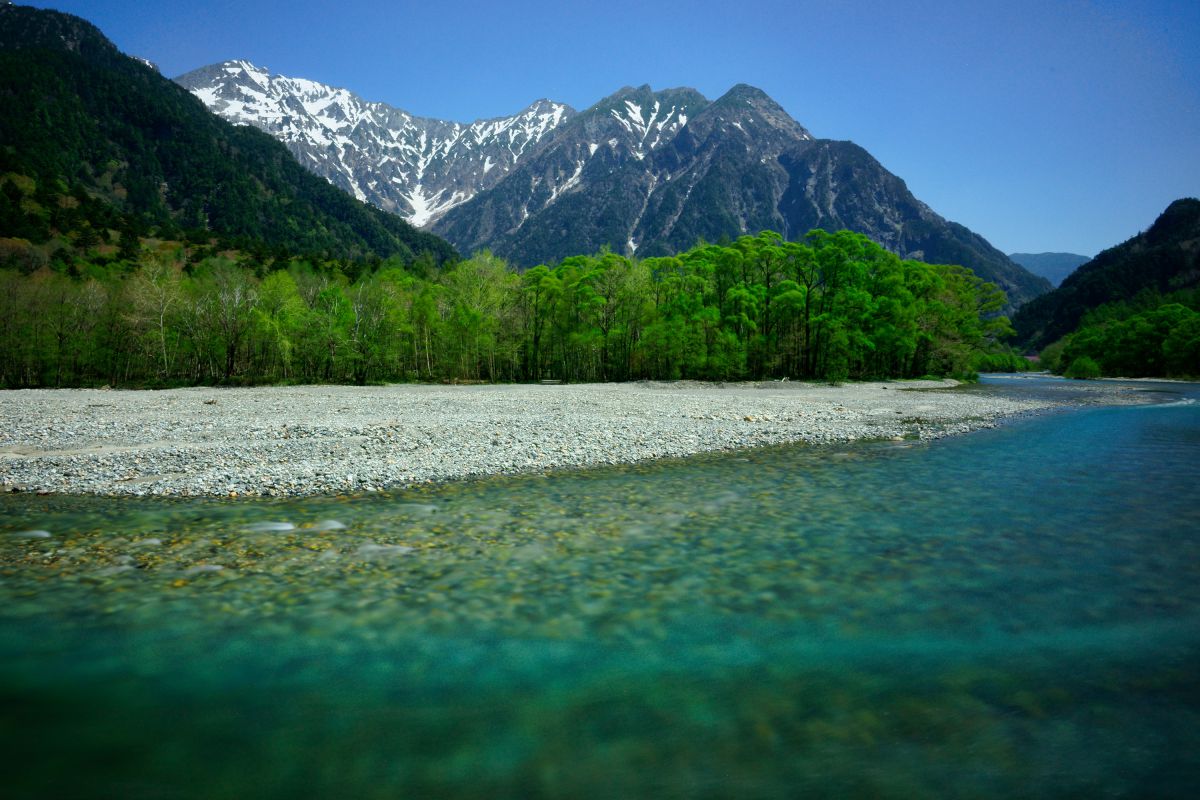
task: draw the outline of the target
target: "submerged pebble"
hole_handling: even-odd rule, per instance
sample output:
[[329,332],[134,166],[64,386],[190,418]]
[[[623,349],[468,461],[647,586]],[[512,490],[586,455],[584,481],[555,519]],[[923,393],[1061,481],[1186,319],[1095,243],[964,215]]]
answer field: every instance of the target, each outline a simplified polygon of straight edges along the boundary
[[104,578],[137,571],[134,566],[127,564],[122,564],[99,570],[94,574],[98,577]]
[[384,545],[369,543],[361,546],[354,553],[355,557],[362,559],[369,560],[380,558],[389,558],[408,554],[414,552],[415,548],[409,546],[399,545]]
[[206,564],[200,564],[189,568],[184,571],[184,574],[189,575],[217,572],[223,571],[226,568],[220,565]]
[[283,532],[295,530],[295,524],[287,522],[263,522],[256,523],[246,526],[245,530],[252,532]]

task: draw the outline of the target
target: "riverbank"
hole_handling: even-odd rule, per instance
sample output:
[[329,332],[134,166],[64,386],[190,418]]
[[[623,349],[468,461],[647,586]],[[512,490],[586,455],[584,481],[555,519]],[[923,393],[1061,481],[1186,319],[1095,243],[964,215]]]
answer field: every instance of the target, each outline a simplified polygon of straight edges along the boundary
[[126,495],[217,496],[304,495],[370,491],[474,476],[596,466],[800,441],[819,444],[868,439],[929,439],[993,426],[998,419],[1054,405],[1054,401],[1015,399],[952,391],[955,381],[900,381],[840,385],[777,383],[722,385],[690,382],[568,385],[433,386],[429,385],[194,388],[161,391],[31,390],[0,392],[0,487],[7,491]]

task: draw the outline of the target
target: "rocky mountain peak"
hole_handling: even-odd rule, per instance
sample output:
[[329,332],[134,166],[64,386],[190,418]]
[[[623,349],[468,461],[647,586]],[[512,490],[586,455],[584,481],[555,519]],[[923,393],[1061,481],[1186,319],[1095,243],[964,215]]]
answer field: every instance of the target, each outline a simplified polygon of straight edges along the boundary
[[808,141],[814,138],[810,132],[794,119],[777,103],[762,90],[745,84],[739,84],[733,87],[709,106],[703,122],[706,131],[715,126],[734,128],[746,136],[757,136],[769,131],[781,133],[789,139]]
[[303,165],[360,199],[398,214],[421,227],[501,180],[517,163],[538,148],[547,136],[575,113],[569,106],[546,99],[539,100],[513,116],[478,120],[469,124],[419,117],[384,103],[367,101],[352,92],[315,81],[279,75],[245,60],[232,60],[194,70],[175,79],[219,115],[235,123],[253,125],[281,139]]

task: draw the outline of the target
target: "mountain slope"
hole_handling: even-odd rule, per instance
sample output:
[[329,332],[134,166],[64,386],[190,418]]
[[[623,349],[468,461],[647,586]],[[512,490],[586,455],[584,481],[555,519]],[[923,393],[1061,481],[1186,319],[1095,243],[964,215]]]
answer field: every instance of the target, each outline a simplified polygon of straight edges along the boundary
[[1088,256],[1071,253],[1046,252],[1048,253],[1009,253],[1009,258],[1030,271],[1047,279],[1056,287],[1077,268],[1091,260]]
[[816,139],[759,89],[739,84],[713,103],[688,88],[653,93],[648,87],[627,88],[562,124],[542,148],[495,186],[447,213],[430,227],[466,252],[486,247],[522,266],[553,261],[577,252],[594,252],[604,247],[641,256],[679,252],[702,240],[713,241],[772,228],[795,240],[814,228],[854,230],[906,257],[967,266],[1004,289],[1015,306],[1051,289],[1049,282],[1018,266],[978,235],[937,215],[910,193],[905,185],[856,144]]
[[657,181],[656,171],[648,166],[657,154],[707,101],[694,90],[672,90],[656,93],[646,87],[623,89],[562,125],[539,152],[511,172],[500,184],[450,212],[432,227],[442,235],[462,243],[468,252],[488,247],[524,266],[558,260],[570,254],[594,252],[607,244],[615,250],[636,249],[637,241],[629,243]]
[[415,116],[383,103],[367,102],[351,92],[309,80],[276,75],[245,61],[229,61],[192,71],[175,79],[215,112],[231,122],[259,127],[284,143],[302,164],[361,200],[400,215],[419,227],[500,181],[522,157],[535,150],[547,134],[575,113],[568,106],[541,99],[514,116],[477,121],[469,125]]
[[1013,318],[1019,341],[1031,349],[1040,349],[1076,329],[1087,312],[1103,304],[1132,299],[1144,289],[1163,293],[1200,286],[1200,200],[1188,198],[1172,202],[1148,230],[1102,253],[1067,277],[1059,288],[1027,304]]
[[121,54],[96,28],[82,19],[60,13],[4,4],[0,12],[0,171],[30,178],[40,187],[59,187],[64,193],[108,203],[132,226],[202,231],[300,252],[347,258],[396,255],[408,260],[425,251],[439,262],[456,256],[449,244],[377,209],[358,202],[302,168],[280,143],[254,129],[235,127],[209,113],[201,102],[139,61]]

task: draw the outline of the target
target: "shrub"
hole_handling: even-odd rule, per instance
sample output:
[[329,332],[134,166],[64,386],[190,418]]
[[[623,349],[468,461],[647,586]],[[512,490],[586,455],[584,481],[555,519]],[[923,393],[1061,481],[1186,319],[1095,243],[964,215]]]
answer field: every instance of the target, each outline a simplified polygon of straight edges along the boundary
[[1075,359],[1065,373],[1065,377],[1079,379],[1094,379],[1101,377],[1101,371],[1099,365],[1091,358],[1086,356],[1082,356]]

